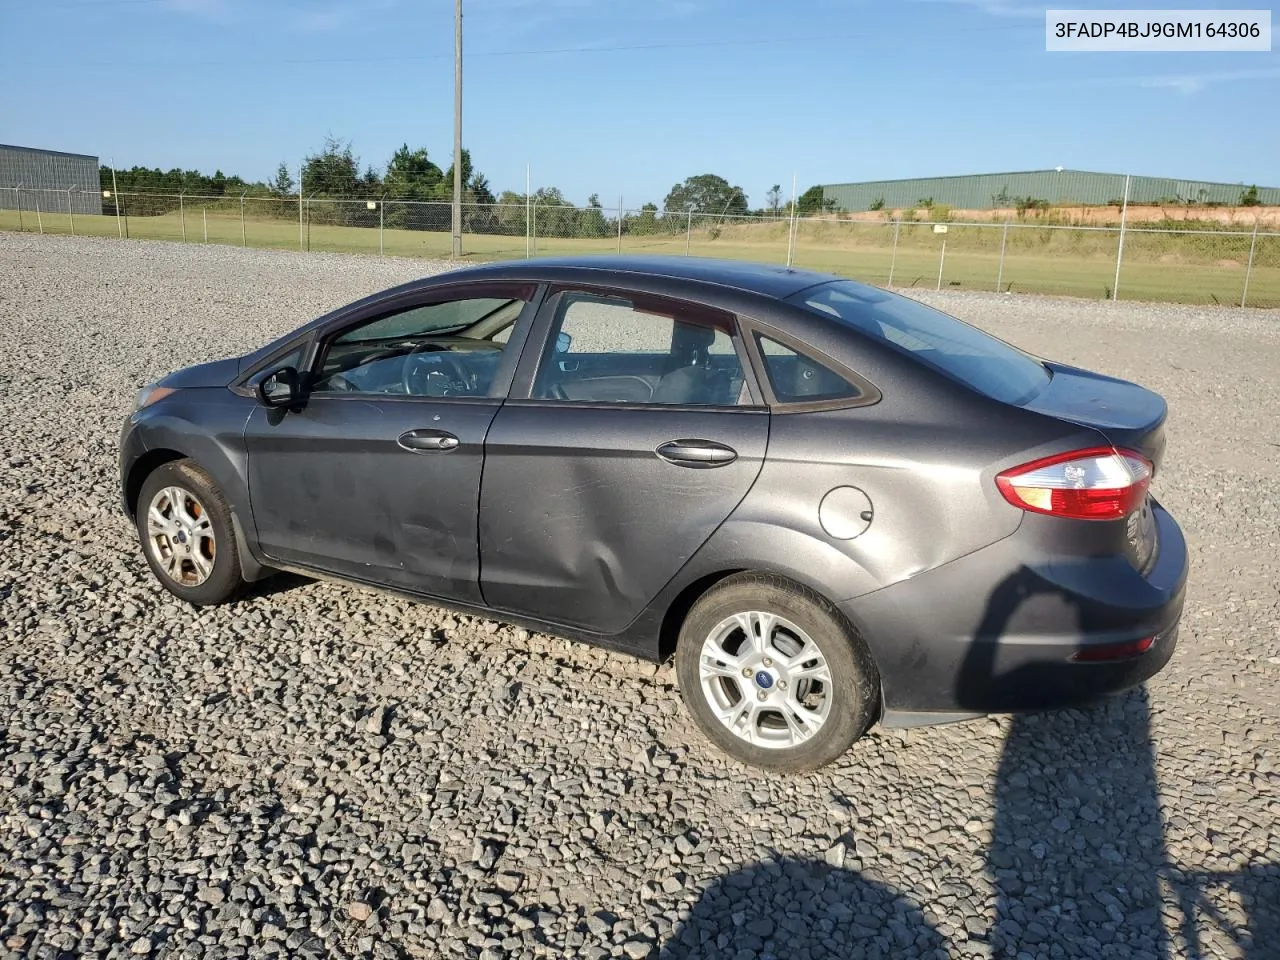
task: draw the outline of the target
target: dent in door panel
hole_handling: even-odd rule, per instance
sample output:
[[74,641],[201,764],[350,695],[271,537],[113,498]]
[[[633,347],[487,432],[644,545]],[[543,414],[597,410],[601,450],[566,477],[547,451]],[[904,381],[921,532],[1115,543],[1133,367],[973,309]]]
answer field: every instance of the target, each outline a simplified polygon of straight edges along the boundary
[[[622,631],[693,555],[745,495],[759,471],[768,432],[768,414],[517,406],[509,404],[498,414],[488,439],[481,498],[481,551],[482,589],[487,603],[515,613],[555,619],[600,633]],[[712,469],[692,469],[664,461],[654,452],[661,444],[683,436],[713,439],[737,450],[738,460]]]

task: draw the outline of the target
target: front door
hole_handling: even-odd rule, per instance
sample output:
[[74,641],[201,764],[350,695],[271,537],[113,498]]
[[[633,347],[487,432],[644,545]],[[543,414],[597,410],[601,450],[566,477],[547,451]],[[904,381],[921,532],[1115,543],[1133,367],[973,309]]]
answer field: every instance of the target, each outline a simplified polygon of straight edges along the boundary
[[486,603],[496,608],[610,635],[624,630],[746,496],[762,465],[769,429],[768,411],[752,403],[733,318],[700,307],[633,294],[564,290],[544,303],[537,370],[521,399],[519,382],[489,428],[480,509],[482,590]]
[[320,343],[302,408],[290,411],[257,408],[245,428],[250,498],[259,545],[269,559],[438,597],[479,603],[477,511],[485,438],[510,381],[515,359],[508,354],[509,340],[533,293],[529,286],[490,287],[469,296],[398,309],[334,332]]

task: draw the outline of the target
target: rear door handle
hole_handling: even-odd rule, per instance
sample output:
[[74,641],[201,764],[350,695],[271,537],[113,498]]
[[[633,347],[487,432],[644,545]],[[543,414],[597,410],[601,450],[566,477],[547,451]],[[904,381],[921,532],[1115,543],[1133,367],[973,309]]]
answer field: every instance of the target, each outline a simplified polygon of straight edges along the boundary
[[734,449],[718,442],[698,439],[682,439],[670,441],[659,446],[655,452],[662,459],[675,465],[696,468],[708,468],[726,465],[738,459]]
[[431,429],[415,429],[402,434],[397,441],[398,445],[407,450],[414,452],[446,452],[454,449],[459,446],[460,441],[456,436],[443,430]]

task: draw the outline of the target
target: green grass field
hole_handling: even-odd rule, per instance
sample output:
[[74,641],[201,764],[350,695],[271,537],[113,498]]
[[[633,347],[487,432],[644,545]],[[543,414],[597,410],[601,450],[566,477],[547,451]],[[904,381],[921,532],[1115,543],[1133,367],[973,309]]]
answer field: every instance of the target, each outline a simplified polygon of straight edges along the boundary
[[[1115,275],[1115,233],[1029,229],[1013,232],[1000,270],[1000,231],[955,225],[950,227],[940,285],[946,289],[981,290],[1000,290],[1101,299],[1109,298]],[[1244,286],[1250,237],[1142,234],[1135,231],[1128,236],[1119,287],[1121,299],[1239,306]],[[895,255],[891,224],[802,222],[797,233],[794,264],[883,285],[891,279],[894,287],[931,290],[938,286],[943,237],[924,227],[903,227]],[[786,223],[770,223],[695,230],[689,235],[623,236],[621,246],[625,253],[690,255],[785,263],[787,250]],[[299,250],[299,225],[288,219],[253,218],[192,208],[185,213],[185,241]],[[74,216],[75,235],[115,237],[124,228],[129,238],[183,241],[183,218],[176,212],[156,216],[124,218],[119,228],[115,216]],[[303,227],[302,247],[314,251],[379,254],[379,229],[312,223]],[[1248,287],[1248,306],[1280,307],[1280,237],[1262,237],[1258,241]],[[381,252],[391,256],[448,259],[452,250],[448,232],[387,229],[381,233]],[[526,253],[526,237],[467,234],[463,238],[464,258],[472,262],[523,257]],[[605,254],[618,250],[617,238],[585,239],[536,237],[534,255]],[[33,211],[0,210],[0,230],[33,232],[40,229]],[[47,234],[70,234],[74,224],[65,213],[42,213],[39,224]]]

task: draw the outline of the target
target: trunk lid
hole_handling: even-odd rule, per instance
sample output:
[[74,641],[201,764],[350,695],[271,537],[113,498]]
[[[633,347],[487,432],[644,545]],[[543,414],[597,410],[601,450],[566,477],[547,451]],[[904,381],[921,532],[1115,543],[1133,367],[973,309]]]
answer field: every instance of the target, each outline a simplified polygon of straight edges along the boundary
[[1165,449],[1165,423],[1168,405],[1160,395],[1131,382],[1058,363],[1045,362],[1053,376],[1049,383],[1030,400],[1022,404],[1025,409],[1095,429],[1114,446],[1140,452],[1158,468]]

